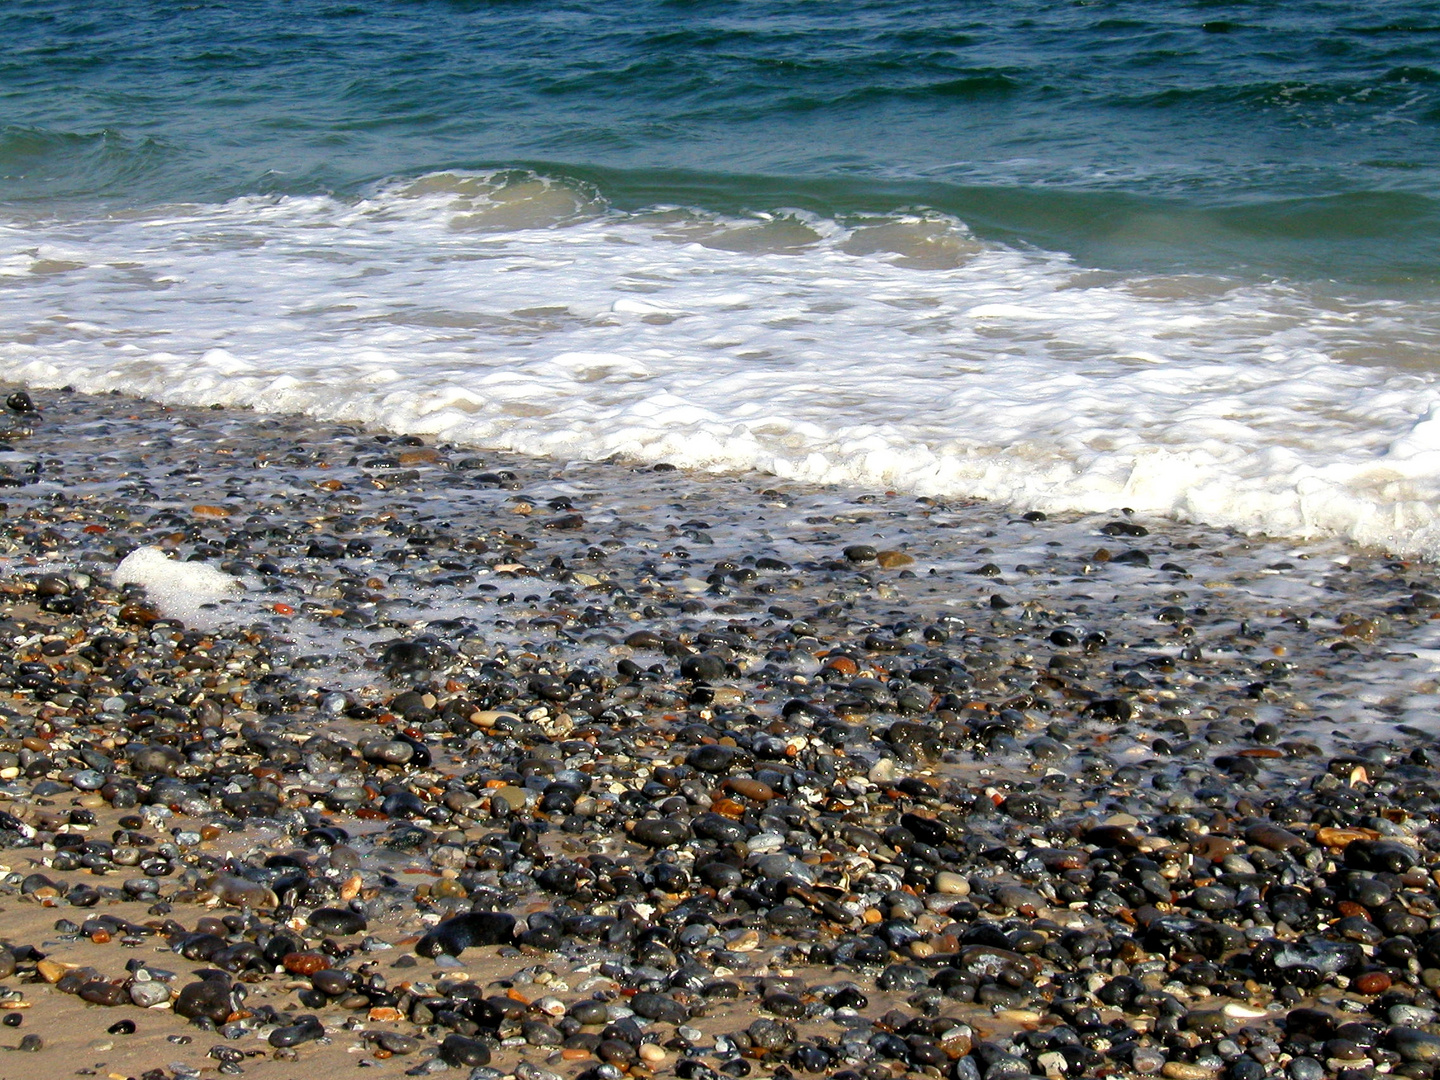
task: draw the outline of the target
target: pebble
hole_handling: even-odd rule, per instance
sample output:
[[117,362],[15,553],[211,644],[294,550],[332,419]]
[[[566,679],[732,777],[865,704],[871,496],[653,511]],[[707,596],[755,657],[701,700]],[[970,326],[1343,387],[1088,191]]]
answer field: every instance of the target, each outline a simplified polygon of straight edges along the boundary
[[491,1059],[490,1049],[483,1042],[457,1034],[449,1034],[442,1040],[440,1047],[440,1059],[448,1064],[459,1067],[474,1067],[488,1065]]
[[1164,1054],[1152,1048],[1138,1047],[1133,1052],[1131,1058],[1131,1067],[1139,1074],[1150,1075],[1160,1071],[1167,1063]]
[[1386,1045],[1397,1053],[1405,1061],[1429,1063],[1440,1062],[1440,1036],[1417,1029],[1404,1026],[1398,1026],[1390,1029],[1386,1036]]
[[1218,1075],[1219,1069],[1180,1061],[1168,1060],[1160,1068],[1161,1075],[1170,1080],[1208,1080]]
[[935,892],[944,895],[964,897],[970,895],[970,883],[968,878],[963,875],[950,871],[940,871],[935,876],[932,887]]

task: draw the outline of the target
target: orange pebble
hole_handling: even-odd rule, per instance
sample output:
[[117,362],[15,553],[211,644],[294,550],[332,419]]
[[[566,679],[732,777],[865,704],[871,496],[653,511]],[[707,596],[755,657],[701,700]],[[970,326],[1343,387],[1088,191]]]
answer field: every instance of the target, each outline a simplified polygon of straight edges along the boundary
[[330,961],[320,953],[310,952],[287,953],[282,959],[282,965],[288,973],[302,975],[311,975],[319,971],[327,969],[331,966]]
[[732,819],[738,819],[745,813],[745,807],[735,800],[723,797],[712,800],[711,808],[713,812]]

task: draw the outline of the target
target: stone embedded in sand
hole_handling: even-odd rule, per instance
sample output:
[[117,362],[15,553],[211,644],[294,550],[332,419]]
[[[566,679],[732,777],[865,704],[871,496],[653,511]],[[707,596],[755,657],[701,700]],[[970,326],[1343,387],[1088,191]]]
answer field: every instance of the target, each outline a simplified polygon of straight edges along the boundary
[[441,1060],[454,1067],[472,1068],[488,1065],[491,1059],[490,1051],[484,1042],[457,1034],[450,1034],[445,1037],[441,1044],[439,1054]]
[[314,1015],[307,1015],[299,1018],[295,1023],[275,1028],[268,1037],[268,1041],[272,1047],[285,1048],[322,1038],[326,1033],[323,1024]]
[[78,996],[85,1001],[102,1006],[116,1006],[129,1001],[129,995],[124,984],[101,979],[88,982],[79,989]]
[[416,954],[427,957],[437,957],[442,955],[457,956],[466,948],[509,943],[514,937],[515,918],[507,913],[495,912],[471,912],[443,921],[423,937],[415,946]]
[[131,1002],[140,1008],[149,1008],[169,1002],[171,998],[169,986],[163,982],[152,980],[147,981],[132,981],[127,989]]
[[48,983],[56,983],[69,972],[76,969],[78,965],[45,958],[38,961],[37,966],[37,973]]
[[354,911],[335,908],[319,908],[311,912],[308,920],[311,926],[323,934],[342,936],[346,936],[364,932],[368,926],[365,917]]
[[221,874],[212,878],[208,885],[209,889],[221,902],[232,905],[260,908],[273,908],[278,905],[278,900],[273,890],[235,875]]
[[204,1017],[216,1024],[224,1023],[232,1011],[230,986],[216,980],[202,980],[183,987],[173,1006],[173,1011],[178,1015],[187,1019]]

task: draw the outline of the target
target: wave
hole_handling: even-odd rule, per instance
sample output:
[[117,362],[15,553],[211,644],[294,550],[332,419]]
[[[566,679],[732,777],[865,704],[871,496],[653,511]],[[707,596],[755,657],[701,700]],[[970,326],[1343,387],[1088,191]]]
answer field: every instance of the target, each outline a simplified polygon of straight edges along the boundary
[[154,138],[134,138],[112,130],[88,132],[55,131],[36,127],[0,126],[0,180],[7,202],[42,202],[93,197],[121,190],[138,191],[152,182],[181,155],[175,147]]
[[1347,106],[1347,121],[1386,119],[1399,106],[1413,118],[1424,116],[1423,97],[1418,100],[1411,87],[1433,87],[1434,80],[1424,76],[1432,73],[1426,68],[1401,68],[1388,71],[1372,80],[1330,80],[1322,81],[1299,79],[1235,84],[1227,82],[1201,86],[1173,87],[1131,96],[1116,96],[1114,104],[1121,107],[1167,110],[1204,108],[1209,109],[1239,110],[1242,115],[1261,110],[1278,113],[1297,114],[1317,122],[1324,119],[1319,110],[1333,106]]
[[1330,535],[1440,559],[1440,379],[1431,368],[1440,344],[1440,299],[1368,298],[1343,289],[1191,273],[1094,272],[1062,254],[989,239],[942,209],[821,214],[800,208],[722,212],[671,201],[622,206],[613,185],[512,169],[444,172],[388,180],[349,197],[277,195],[60,220],[0,224],[0,267],[8,302],[0,312],[0,377],[32,385],[130,393],[169,402],[304,413],[471,445],[563,457],[622,458],[714,469],[756,469],[809,482],[880,486],[944,498],[980,497],[1040,510],[1134,509],[1282,536]]
[[1252,198],[1237,204],[1149,197],[1122,191],[1090,190],[1064,183],[1019,187],[956,183],[915,178],[835,177],[810,178],[702,172],[672,169],[618,170],[539,161],[525,164],[546,175],[571,178],[601,191],[618,208],[632,210],[655,204],[687,205],[719,213],[763,212],[792,207],[831,217],[921,209],[935,210],[958,218],[983,239],[1065,252],[1088,265],[1131,271],[1189,271],[1316,279],[1336,278],[1359,284],[1422,287],[1440,284],[1440,198],[1419,192],[1380,189],[1311,196]]
[[[520,167],[601,191],[617,209],[632,210],[654,205],[681,205],[721,214],[799,209],[830,217],[929,209],[957,217],[983,239],[1065,252],[1087,265],[1130,271],[1232,273],[1305,279],[1335,278],[1362,285],[1430,286],[1440,281],[1440,200],[1424,190],[1406,190],[1414,170],[1407,162],[1370,162],[1370,168],[1395,174],[1397,187],[1264,199],[1239,186],[1238,201],[1226,202],[1226,192],[1175,198],[1130,192],[1123,177],[1060,174],[1028,184],[963,183],[949,178],[861,173],[804,176],[669,168],[616,168],[541,158],[517,162]],[[0,128],[0,202],[33,213],[69,212],[64,206],[127,209],[180,201],[218,204],[246,194],[356,197],[382,177],[336,178],[319,169],[263,170],[248,176],[183,146],[109,131],[73,132],[13,126]],[[320,153],[353,138],[380,137],[399,121],[380,117],[324,127],[293,121]],[[1006,93],[1003,72],[978,73],[954,93]],[[459,158],[447,167],[484,171],[503,169],[505,163]],[[197,176],[213,178],[212,191],[197,195],[189,187]],[[952,91],[925,87],[884,92],[921,95]],[[1249,187],[1283,187],[1278,177],[1256,180]]]

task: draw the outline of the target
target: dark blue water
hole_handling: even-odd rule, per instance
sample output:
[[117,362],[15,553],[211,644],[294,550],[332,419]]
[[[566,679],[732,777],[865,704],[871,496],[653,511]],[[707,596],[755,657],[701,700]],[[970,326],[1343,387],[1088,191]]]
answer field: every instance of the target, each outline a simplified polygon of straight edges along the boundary
[[10,0],[0,11],[0,201],[22,214],[65,214],[81,208],[217,201],[248,193],[355,193],[383,179],[449,169],[520,165],[593,184],[617,208],[668,202],[721,211],[794,207],[833,215],[923,204],[958,215],[983,236],[1063,251],[1100,266],[1249,273],[1425,290],[1440,280],[1440,4],[1409,2],[976,2],[772,0],[530,3],[426,0],[349,3]]

